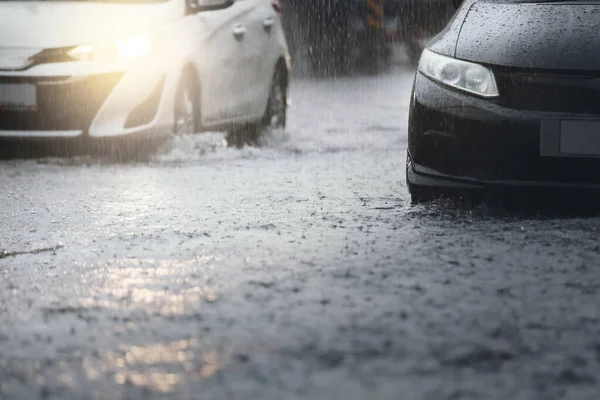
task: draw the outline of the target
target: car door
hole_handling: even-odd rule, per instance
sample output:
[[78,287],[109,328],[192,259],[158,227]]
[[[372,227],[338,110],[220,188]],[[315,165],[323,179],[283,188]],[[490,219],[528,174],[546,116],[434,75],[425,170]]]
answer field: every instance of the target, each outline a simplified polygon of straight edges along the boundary
[[251,8],[252,2],[245,0],[197,0],[197,10],[195,16],[196,33],[201,39],[195,53],[196,63],[200,71],[201,89],[201,103],[203,124],[208,127],[240,118],[247,113],[247,100],[241,94],[243,76],[242,72],[248,68],[249,54],[246,43],[247,35],[247,27],[245,23],[245,17]]
[[265,0],[235,0],[237,6],[240,11],[236,25],[237,29],[243,29],[243,37],[239,39],[242,43],[241,51],[239,55],[243,64],[238,73],[235,82],[234,92],[238,98],[240,105],[237,116],[246,119],[256,116],[257,112],[257,91],[260,86],[262,79],[259,72],[261,60],[264,56],[265,44],[265,37],[263,29],[259,5]]
[[245,67],[241,75],[240,92],[244,105],[245,116],[260,116],[264,113],[272,72],[270,71],[275,63],[273,56],[272,44],[274,32],[277,28],[277,14],[271,5],[271,0],[236,0],[247,4],[247,12],[243,17],[243,23],[247,28],[247,35],[245,44],[246,56],[246,62]]

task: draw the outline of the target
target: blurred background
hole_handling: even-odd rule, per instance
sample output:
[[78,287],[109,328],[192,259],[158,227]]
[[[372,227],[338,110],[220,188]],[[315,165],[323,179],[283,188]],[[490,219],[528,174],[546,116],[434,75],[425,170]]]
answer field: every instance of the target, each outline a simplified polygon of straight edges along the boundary
[[451,0],[279,0],[289,43],[294,62],[295,73],[302,75],[343,75],[356,72],[376,74],[386,69],[393,64],[406,63],[416,64],[421,51],[428,40],[442,30],[452,16],[456,9]]

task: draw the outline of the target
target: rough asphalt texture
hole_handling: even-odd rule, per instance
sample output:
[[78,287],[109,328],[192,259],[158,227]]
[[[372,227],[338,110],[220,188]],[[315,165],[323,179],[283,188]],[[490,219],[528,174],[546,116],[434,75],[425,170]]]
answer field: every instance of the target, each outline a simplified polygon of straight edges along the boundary
[[397,70],[378,77],[295,81],[288,130],[268,135],[260,147],[227,148],[220,133],[183,137],[148,163],[121,164],[90,157],[0,161],[0,398],[122,399],[161,398],[233,399],[448,399],[553,399],[598,400],[600,391],[600,225],[597,218],[518,215],[482,206],[469,210],[443,204],[411,206],[404,179],[408,103],[413,71]]

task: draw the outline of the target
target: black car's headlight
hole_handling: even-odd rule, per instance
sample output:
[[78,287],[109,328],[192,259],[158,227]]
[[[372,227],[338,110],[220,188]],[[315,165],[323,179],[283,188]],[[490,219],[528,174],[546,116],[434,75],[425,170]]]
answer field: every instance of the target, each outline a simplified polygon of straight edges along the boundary
[[481,65],[440,55],[429,50],[425,49],[419,61],[418,70],[426,76],[433,80],[456,89],[487,98],[499,97],[499,93],[494,76],[491,70]]

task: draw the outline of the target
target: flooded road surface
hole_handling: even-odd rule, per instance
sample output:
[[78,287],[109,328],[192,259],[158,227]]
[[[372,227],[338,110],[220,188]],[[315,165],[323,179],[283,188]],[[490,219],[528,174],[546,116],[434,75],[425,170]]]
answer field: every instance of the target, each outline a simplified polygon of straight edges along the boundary
[[148,162],[121,164],[93,157],[0,160],[0,399],[125,399],[160,398],[261,399],[597,399],[600,388],[600,219],[593,217],[543,216],[508,212],[484,206],[466,209],[442,203],[411,206],[404,179],[408,105],[413,71],[398,69],[380,77],[294,81],[288,130],[269,134],[257,147],[228,148],[219,133],[179,138]]

